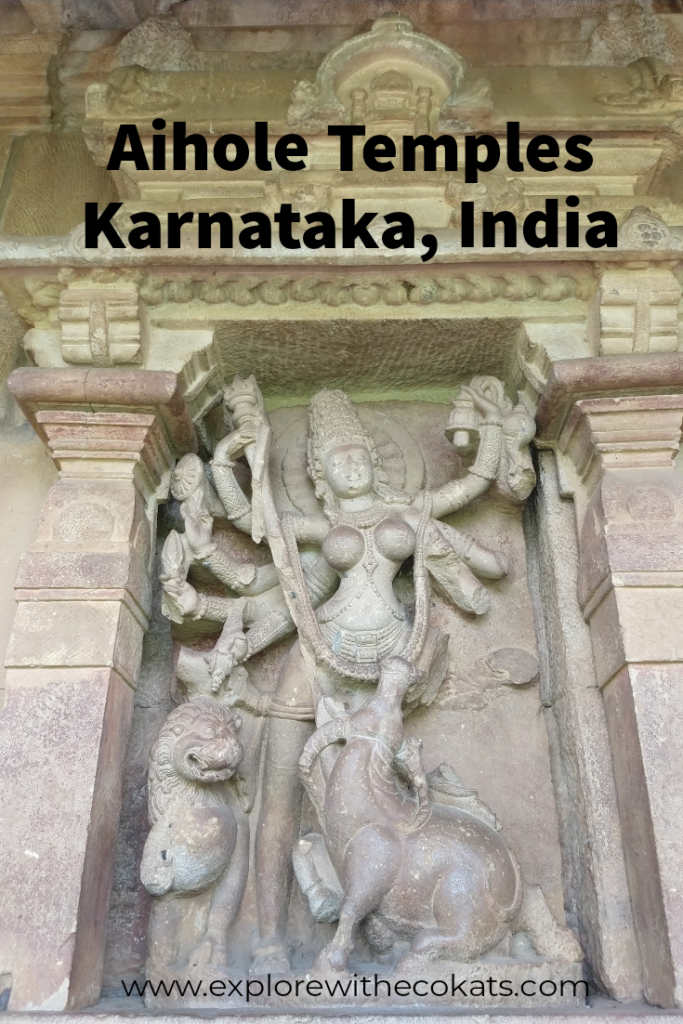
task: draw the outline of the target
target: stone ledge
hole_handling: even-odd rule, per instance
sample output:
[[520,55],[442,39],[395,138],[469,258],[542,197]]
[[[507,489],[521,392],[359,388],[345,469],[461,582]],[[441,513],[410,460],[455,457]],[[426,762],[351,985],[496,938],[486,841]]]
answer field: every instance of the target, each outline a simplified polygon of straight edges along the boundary
[[634,354],[586,359],[559,360],[552,368],[536,412],[538,431],[536,442],[539,447],[552,447],[558,440],[575,402],[579,399],[597,398],[615,396],[634,396],[660,394],[681,394],[683,390],[683,353],[654,353],[650,354]]
[[[514,1020],[516,1024],[533,1024],[540,1020],[551,1020],[556,1024],[660,1024],[664,1018],[671,1024],[683,1024],[683,1012],[662,1010],[651,1007],[625,1010],[598,1007],[560,1013],[552,1010],[507,1010],[471,1012],[436,1013],[423,1009],[401,1013],[376,1013],[336,1014],[325,1012],[317,1014],[328,1024],[394,1024],[417,1024],[426,1017],[434,1024],[491,1024],[503,1017]],[[314,1009],[285,1014],[252,1010],[239,1013],[222,1014],[214,1012],[174,1013],[151,1012],[143,1010],[138,1001],[138,1006],[126,1012],[95,1008],[87,1011],[58,1013],[8,1012],[3,1015],[3,1024],[122,1024],[129,1024],[131,1018],[151,1024],[197,1024],[198,1020],[209,1019],[216,1024],[239,1024],[243,1021],[256,1019],[262,1024],[298,1024],[317,1015]]]
[[[246,978],[235,971],[197,967],[148,976],[153,985],[165,984],[170,988],[175,982],[186,989],[190,984],[198,995],[145,995],[145,1005],[150,1010],[182,1012],[186,1011],[243,1012],[243,1010],[329,1014],[342,1013],[392,1013],[404,1009],[414,1012],[465,1011],[479,1006],[484,998],[489,1009],[535,1009],[537,1005],[562,1011],[583,1009],[589,992],[581,961],[566,963],[555,960],[522,960],[510,957],[492,957],[471,963],[433,962],[403,974],[399,966],[387,973],[377,973],[374,964],[352,963],[347,974],[320,973],[304,967],[289,974],[253,974]],[[543,984],[553,983],[554,994],[538,995]],[[214,994],[211,990],[217,983],[223,987],[223,994]],[[536,994],[526,994],[526,983],[532,983]],[[486,996],[473,987],[490,990]],[[252,989],[248,1003],[246,999],[247,986]],[[318,994],[309,991],[309,986],[317,986]],[[433,992],[434,985],[447,992]],[[507,993],[499,991],[505,983]],[[368,985],[372,993],[362,991]]]
[[35,417],[40,409],[67,409],[72,407],[93,412],[121,409],[137,412],[156,410],[177,455],[197,450],[196,434],[176,374],[165,371],[151,371],[92,369],[53,369],[22,367],[13,371],[8,380],[8,388],[38,435],[45,441],[47,436]]
[[[167,267],[182,268],[194,273],[198,267],[249,267],[260,273],[264,267],[287,268],[287,272],[296,267],[411,268],[425,267],[420,255],[422,247],[405,251],[386,249],[378,240],[378,248],[343,249],[341,232],[337,232],[337,247],[327,250],[287,249],[275,239],[269,249],[219,248],[198,248],[185,243],[178,248],[149,248],[145,249],[101,247],[84,249],[84,224],[80,224],[68,235],[12,235],[0,233],[0,269],[43,267],[82,268],[111,267],[118,268]],[[582,241],[579,246],[565,247],[563,231],[559,233],[559,245],[555,248],[532,248],[522,239],[516,247],[484,247],[481,243],[481,230],[475,229],[475,246],[462,247],[459,229],[426,229],[438,239],[438,252],[427,266],[433,268],[457,264],[588,262],[613,266],[617,263],[680,261],[682,249],[679,244],[663,244],[657,247],[638,246],[622,242],[616,247],[591,248]],[[683,224],[670,226],[683,237]]]

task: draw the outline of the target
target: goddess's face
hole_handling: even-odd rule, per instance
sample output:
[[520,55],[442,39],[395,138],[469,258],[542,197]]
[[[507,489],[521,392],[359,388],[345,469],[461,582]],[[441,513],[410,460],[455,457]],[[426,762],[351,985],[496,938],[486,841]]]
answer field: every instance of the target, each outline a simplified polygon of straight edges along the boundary
[[334,494],[340,498],[352,498],[364,495],[371,491],[374,477],[372,460],[369,450],[363,445],[350,443],[335,446],[326,454],[324,466],[326,479]]

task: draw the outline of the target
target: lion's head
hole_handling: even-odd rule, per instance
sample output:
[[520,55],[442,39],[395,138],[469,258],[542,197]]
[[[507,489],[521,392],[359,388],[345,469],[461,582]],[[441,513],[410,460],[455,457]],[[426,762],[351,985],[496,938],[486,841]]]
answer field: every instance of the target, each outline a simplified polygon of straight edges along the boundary
[[149,807],[150,820],[153,824],[165,810],[169,800],[180,791],[194,790],[195,800],[201,799],[202,792],[210,798],[211,784],[224,782],[233,776],[243,758],[243,749],[236,733],[242,723],[240,717],[212,698],[201,696],[179,706],[170,713],[155,742],[150,755],[148,781]]

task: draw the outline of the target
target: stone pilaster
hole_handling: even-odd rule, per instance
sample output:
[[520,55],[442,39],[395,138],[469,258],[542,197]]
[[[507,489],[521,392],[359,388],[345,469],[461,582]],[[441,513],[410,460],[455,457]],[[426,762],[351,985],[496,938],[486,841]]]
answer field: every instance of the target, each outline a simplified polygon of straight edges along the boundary
[[679,448],[683,418],[682,357],[630,356],[617,360],[591,360],[581,369],[575,360],[556,365],[539,407],[540,441],[556,444],[564,490],[574,496],[579,544],[578,598],[591,633],[597,681],[603,692],[614,767],[630,893],[643,966],[645,995],[651,1003],[667,1007],[683,1004],[683,892],[679,871],[683,858],[683,791],[680,784],[683,766],[683,481],[673,462]]
[[21,561],[16,584],[18,606],[7,654],[7,703],[0,721],[0,791],[12,797],[0,806],[3,840],[0,850],[0,974],[11,976],[10,1009],[60,1010],[93,1004],[99,994],[125,751],[144,634],[149,620],[151,567],[157,502],[165,498],[175,456],[195,447],[196,439],[173,374],[98,370],[21,370],[10,376],[10,389],[50,451],[60,475],[43,504],[36,539]]
[[555,452],[540,452],[537,465],[538,479],[527,518],[528,536],[529,580],[534,600],[540,661],[541,699],[545,713],[560,831],[567,919],[578,932],[594,984],[619,1001],[628,1002],[642,1000],[642,969],[630,898],[610,742],[602,692],[596,681],[590,632],[577,598],[579,563],[573,504],[560,495]]

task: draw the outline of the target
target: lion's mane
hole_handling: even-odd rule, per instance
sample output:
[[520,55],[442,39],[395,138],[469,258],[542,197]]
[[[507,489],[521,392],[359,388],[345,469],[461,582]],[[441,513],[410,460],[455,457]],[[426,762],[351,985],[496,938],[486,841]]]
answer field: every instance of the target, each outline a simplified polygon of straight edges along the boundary
[[222,726],[227,726],[236,739],[237,726],[232,712],[221,704],[209,697],[200,696],[175,708],[169,715],[159,733],[150,753],[148,773],[148,809],[150,825],[154,825],[167,810],[171,802],[181,798],[193,804],[216,805],[224,803],[225,798],[218,787],[201,783],[187,777],[178,771],[174,761],[174,750],[179,741],[204,721],[217,721]]

